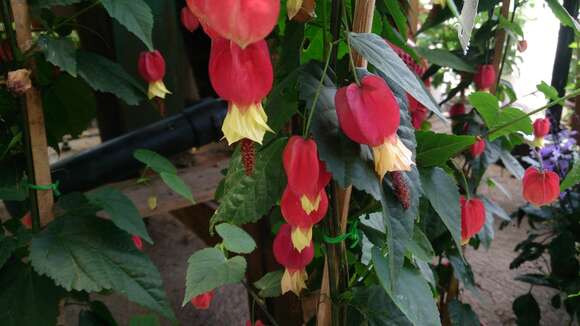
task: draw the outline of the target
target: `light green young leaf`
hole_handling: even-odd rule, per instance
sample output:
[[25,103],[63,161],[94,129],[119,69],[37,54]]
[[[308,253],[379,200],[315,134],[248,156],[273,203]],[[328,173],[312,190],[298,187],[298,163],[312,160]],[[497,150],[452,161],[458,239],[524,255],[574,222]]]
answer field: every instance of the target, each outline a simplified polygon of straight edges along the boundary
[[572,187],[579,183],[580,183],[580,162],[579,160],[575,161],[575,162],[573,166],[562,183],[560,187],[561,191],[567,190],[567,189]]
[[256,248],[256,244],[252,237],[245,231],[239,227],[231,224],[223,223],[216,226],[216,231],[220,236],[223,240],[224,245],[227,250],[231,252],[243,254],[249,254]]
[[536,86],[537,90],[543,93],[547,99],[554,101],[555,100],[559,99],[560,97],[557,90],[552,86],[547,84],[544,80],[541,83]]
[[177,174],[177,170],[175,166],[167,159],[161,155],[153,151],[145,149],[139,149],[134,152],[134,158],[141,162],[145,164],[159,174],[164,172],[170,174]]
[[281,295],[281,280],[284,272],[281,270],[277,270],[279,271],[270,272],[263,276],[261,279],[254,283],[254,285],[259,291],[259,296],[263,298],[276,297]]
[[195,204],[195,200],[192,193],[191,189],[185,182],[181,177],[176,174],[165,172],[160,173],[161,178],[166,185],[176,193],[188,200],[193,204]]

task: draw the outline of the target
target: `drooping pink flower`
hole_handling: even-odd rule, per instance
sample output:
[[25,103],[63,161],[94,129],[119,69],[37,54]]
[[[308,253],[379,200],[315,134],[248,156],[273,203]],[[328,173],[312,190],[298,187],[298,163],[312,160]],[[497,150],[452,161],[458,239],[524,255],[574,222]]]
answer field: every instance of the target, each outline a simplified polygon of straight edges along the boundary
[[485,223],[485,208],[482,202],[478,199],[473,198],[471,199],[467,199],[463,196],[460,197],[461,215],[461,224],[462,226],[461,231],[462,239],[462,243],[465,244],[469,241],[469,239],[481,231]]
[[479,139],[471,146],[470,151],[472,157],[475,158],[479,157],[484,152],[486,147],[486,143],[485,140],[481,139]]
[[523,197],[534,206],[542,206],[551,204],[558,199],[560,192],[560,178],[555,172],[547,171],[542,172],[534,167],[529,167],[525,172],[522,182]]
[[191,11],[188,7],[183,7],[180,13],[180,19],[182,24],[189,32],[193,32],[197,29],[199,28],[200,24],[199,20],[197,18]]
[[191,303],[196,309],[201,310],[207,310],[209,307],[215,294],[213,290],[199,295],[191,299]]
[[156,51],[145,51],[140,54],[138,62],[138,70],[142,78],[149,83],[148,96],[151,99],[155,97],[165,98],[167,94],[172,94],[166,87],[163,81],[165,75],[166,69],[165,59],[159,51],[155,50]]
[[479,66],[478,70],[475,75],[473,79],[475,83],[478,90],[489,91],[496,82],[497,76],[494,66],[489,64]]
[[549,118],[539,118],[534,121],[533,125],[534,137],[535,138],[533,143],[535,147],[543,147],[544,143],[544,137],[550,132],[551,124]]

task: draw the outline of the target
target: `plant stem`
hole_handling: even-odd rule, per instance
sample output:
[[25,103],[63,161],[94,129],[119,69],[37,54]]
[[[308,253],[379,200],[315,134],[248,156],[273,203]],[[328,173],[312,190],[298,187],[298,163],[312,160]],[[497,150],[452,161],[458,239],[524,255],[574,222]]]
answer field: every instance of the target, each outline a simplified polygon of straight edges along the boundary
[[268,310],[263,301],[254,291],[249,285],[246,281],[242,280],[241,282],[246,289],[250,294],[254,300],[255,304],[256,302],[268,319],[272,326],[278,326],[278,324],[273,317],[268,311]]
[[580,95],[580,88],[579,88],[565,96],[555,100],[543,106],[528,113],[523,116],[517,118],[503,125],[497,127],[487,132],[484,138],[489,138],[493,134],[506,128],[528,117],[545,110],[561,102],[573,97]]
[[354,58],[352,52],[353,51],[351,45],[349,35],[350,37],[350,29],[347,20],[346,6],[342,5],[343,13],[342,22],[345,29],[347,46],[348,46],[349,60],[354,79],[357,85],[361,85],[360,81],[358,77],[356,66],[354,62]]
[[334,43],[330,43],[330,47],[327,55],[325,64],[322,75],[319,82],[309,113],[305,128],[304,127],[303,136],[304,138],[308,137],[309,132],[313,116],[316,109],[318,100],[321,92],[324,85],[324,81],[327,77],[327,73],[332,55],[331,55]]

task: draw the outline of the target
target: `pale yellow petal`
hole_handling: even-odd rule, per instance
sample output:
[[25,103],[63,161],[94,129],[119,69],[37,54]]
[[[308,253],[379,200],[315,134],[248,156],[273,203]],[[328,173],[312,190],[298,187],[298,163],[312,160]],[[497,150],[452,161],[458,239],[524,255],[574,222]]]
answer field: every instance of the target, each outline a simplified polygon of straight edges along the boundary
[[398,136],[394,136],[394,138],[387,140],[382,145],[372,148],[375,166],[375,170],[381,179],[382,179],[387,172],[402,171],[410,171],[413,164],[415,164],[412,160],[412,152],[403,144]]
[[308,276],[305,270],[291,271],[286,269],[283,275],[281,282],[281,286],[282,294],[292,291],[295,295],[299,296],[301,290],[306,289],[306,281],[308,280]]
[[242,139],[247,138],[257,143],[261,144],[263,140],[266,131],[273,132],[271,128],[267,124],[268,119],[261,103],[254,104],[247,107],[241,108],[234,103],[230,103],[229,109],[222,126],[222,130],[226,139],[230,145]]
[[544,146],[544,137],[535,137],[533,142],[532,143],[534,147],[541,148]]
[[291,237],[294,248],[300,252],[310,245],[312,238],[312,227],[308,228],[309,229],[304,229],[297,227],[298,228],[293,228],[291,233]]
[[313,201],[309,199],[306,195],[302,195],[300,199],[301,203],[301,206],[303,209],[307,214],[311,214],[313,211],[318,209],[321,199],[320,193],[314,201]]
[[154,99],[152,98],[158,97],[164,99],[165,99],[166,95],[171,93],[166,87],[162,79],[161,81],[154,82],[149,84],[148,95],[149,99]]
[[288,0],[287,3],[287,11],[288,17],[290,20],[295,16],[296,16],[302,7],[303,1],[304,0]]

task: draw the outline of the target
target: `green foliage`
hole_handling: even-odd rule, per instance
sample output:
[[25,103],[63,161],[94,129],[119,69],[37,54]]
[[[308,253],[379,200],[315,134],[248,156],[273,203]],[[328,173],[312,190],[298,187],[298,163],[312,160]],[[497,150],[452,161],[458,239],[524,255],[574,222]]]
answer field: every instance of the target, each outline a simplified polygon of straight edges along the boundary
[[512,307],[515,314],[517,318],[517,326],[531,326],[540,325],[541,312],[539,306],[537,302],[531,293],[517,297],[513,303]]
[[68,73],[76,78],[77,72],[76,47],[70,38],[65,37],[63,38],[54,38],[43,35],[38,38],[38,45],[45,55],[47,61],[50,62]]
[[186,275],[186,285],[185,296],[183,302],[183,306],[189,303],[191,299],[198,295],[209,291],[221,286],[239,282],[243,279],[246,268],[246,260],[240,256],[235,256],[229,259],[224,256],[223,252],[215,248],[207,248],[194,253],[188,260],[188,267]]
[[1,269],[11,256],[18,246],[18,243],[16,239],[10,236],[0,235],[0,269]]
[[413,325],[395,304],[388,294],[381,286],[375,284],[362,287],[355,287],[352,292],[352,299],[349,303],[350,310],[348,315],[349,321],[349,325],[360,325],[379,326],[386,325],[409,326]]
[[130,199],[120,191],[114,188],[108,187],[104,187],[89,193],[88,192],[87,196],[91,203],[104,209],[111,219],[112,222],[119,228],[128,232],[129,234],[138,236],[148,242],[152,244],[153,242],[148,233],[142,218],[140,215],[138,210]]
[[152,40],[152,34],[154,22],[153,14],[148,4],[143,0],[100,0],[103,6],[111,17],[115,19],[129,31],[142,41],[151,52],[154,48]]
[[448,305],[448,309],[449,317],[451,321],[451,325],[456,326],[480,326],[481,324],[479,319],[469,304],[464,304],[456,300],[451,300]]
[[231,224],[223,223],[216,226],[216,231],[220,236],[223,240],[223,244],[228,251],[241,254],[249,254],[256,248],[256,244],[252,237],[245,231],[239,227]]
[[572,187],[580,183],[580,161],[578,160],[577,160],[569,171],[566,177],[562,182],[560,187],[561,191],[563,191]]
[[560,21],[562,25],[572,28],[576,34],[580,33],[580,24],[574,16],[573,18],[564,7],[556,0],[546,0],[548,5],[554,14]]
[[266,274],[259,280],[254,283],[254,285],[259,291],[259,296],[263,298],[274,297],[281,295],[281,280],[284,272],[281,270],[277,270],[279,271],[270,272]]
[[560,97],[557,90],[552,86],[547,84],[546,82],[542,81],[541,83],[536,86],[537,90],[543,93],[546,98],[553,101],[559,99]]
[[408,250],[417,258],[426,262],[431,262],[435,254],[432,246],[427,237],[419,228],[415,227],[413,230],[413,234],[412,241],[409,242],[408,246]]
[[68,291],[72,290],[93,292],[105,290],[112,290],[126,295],[128,299],[152,310],[168,318],[173,319],[174,315],[165,296],[160,275],[156,268],[146,256],[136,249],[128,234],[114,226],[112,222],[99,218],[75,214],[71,216],[62,216],[53,221],[46,229],[34,236],[32,241],[30,258],[32,266],[39,274],[48,276],[53,279],[56,284],[63,287]]
[[417,147],[417,164],[422,167],[428,167],[438,165],[443,165],[451,158],[468,148],[475,143],[475,137],[471,136],[462,136],[436,133],[429,131],[416,131]]
[[438,65],[444,67],[448,67],[458,71],[469,72],[474,72],[475,68],[471,65],[465,61],[448,50],[442,49],[416,48],[417,52],[426,59],[432,64]]
[[64,291],[59,287],[55,286],[53,282],[48,278],[37,274],[30,266],[16,260],[14,260],[3,267],[0,271],[0,286],[2,290],[0,294],[0,324],[7,326],[51,326],[56,325],[59,312],[59,302],[63,297]]
[[137,315],[132,317],[129,323],[129,326],[157,326],[161,325],[156,315]]
[[512,133],[520,131],[526,134],[531,134],[533,131],[531,119],[523,111],[511,107],[500,109],[498,99],[494,96],[485,92],[477,92],[469,95],[469,101],[483,118],[486,126],[490,129],[501,128],[501,130],[490,135],[489,140],[492,141],[497,138]]
[[192,193],[191,188],[185,183],[183,179],[176,174],[173,174],[165,172],[160,173],[161,178],[166,185],[176,193],[188,200],[193,204],[195,204],[195,200]]
[[212,218],[212,223],[226,222],[238,225],[254,222],[262,218],[279,200],[286,184],[286,179],[282,165],[282,152],[286,144],[286,139],[280,138],[275,140],[258,150],[254,170],[251,176],[246,176],[239,155],[231,160],[227,175],[223,183],[223,195],[220,199],[220,205]]

